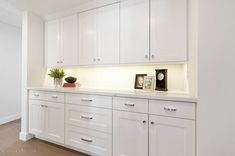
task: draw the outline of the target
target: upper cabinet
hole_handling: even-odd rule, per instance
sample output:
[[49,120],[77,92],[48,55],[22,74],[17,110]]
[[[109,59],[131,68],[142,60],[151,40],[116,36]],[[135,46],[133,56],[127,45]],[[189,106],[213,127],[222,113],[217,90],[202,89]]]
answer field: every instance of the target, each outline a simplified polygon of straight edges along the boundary
[[114,4],[112,5],[101,8],[100,7],[97,11],[97,25],[98,45],[98,63],[101,64],[118,64],[119,62],[119,28],[119,13],[120,15],[119,9],[120,5],[118,4]]
[[150,14],[151,20],[151,34],[150,32],[151,39],[150,48],[151,46],[150,61],[153,62],[182,62],[187,60],[187,0],[151,0],[151,16]]
[[120,39],[121,43],[120,44],[120,62],[123,63],[144,63],[149,62],[149,0],[122,0],[121,3],[120,32],[121,37]]
[[69,66],[73,66],[78,64],[77,39],[77,17],[78,16],[74,15],[72,16],[66,17],[62,19],[46,22],[45,27],[45,58],[46,66],[48,67]]
[[60,46],[60,27],[59,20],[53,20],[55,21],[50,21],[45,24],[45,62],[47,67],[58,66],[61,64],[61,59],[59,46]]
[[57,20],[46,22],[45,35],[46,64],[48,67],[61,66],[87,65],[124,64],[137,64],[158,63],[179,62],[183,62],[187,61],[187,33],[188,27],[187,21],[188,5],[187,0],[121,0],[120,2],[102,7],[82,12],[77,15],[67,17]]
[[94,64],[96,60],[95,59],[96,56],[95,55],[97,52],[97,39],[96,24],[97,18],[96,16],[97,10],[91,10],[79,14],[78,18],[79,20],[78,28],[79,36],[78,40],[79,50],[79,64],[82,65],[89,65]]
[[119,4],[112,4],[114,5],[107,6],[100,8],[84,12],[79,14],[79,64],[83,65],[100,64],[119,64]]

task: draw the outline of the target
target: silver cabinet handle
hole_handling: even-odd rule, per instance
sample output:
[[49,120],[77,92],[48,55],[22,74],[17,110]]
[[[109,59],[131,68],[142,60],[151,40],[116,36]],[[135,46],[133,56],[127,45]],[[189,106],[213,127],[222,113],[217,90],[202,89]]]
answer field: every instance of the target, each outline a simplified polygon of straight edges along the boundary
[[92,120],[94,118],[90,116],[81,115],[81,118],[86,119]]
[[143,122],[144,124],[147,123],[145,120]]
[[94,57],[93,62],[96,62],[96,59]]
[[60,62],[61,61],[57,61],[58,65]]
[[147,58],[149,57],[146,53],[145,58],[145,59],[149,59]]
[[126,103],[123,105],[128,106],[134,107],[136,105],[133,103]]
[[152,125],[155,124],[153,121],[151,123]]
[[164,107],[164,110],[167,111],[173,112],[177,111],[177,108],[173,107]]
[[44,105],[41,105],[41,107],[44,107]]
[[155,57],[154,53],[153,55],[152,53],[151,58],[154,59]]
[[86,98],[82,98],[81,101],[90,102],[92,102],[94,100]]
[[34,96],[39,97],[39,94],[34,94]]
[[41,107],[48,108],[48,106],[46,105],[41,105]]
[[102,59],[98,58],[97,61],[100,61]]
[[92,139],[82,138],[81,139],[82,141],[89,142],[93,142],[93,140]]
[[54,98],[58,98],[58,96],[57,95],[53,95],[50,97]]

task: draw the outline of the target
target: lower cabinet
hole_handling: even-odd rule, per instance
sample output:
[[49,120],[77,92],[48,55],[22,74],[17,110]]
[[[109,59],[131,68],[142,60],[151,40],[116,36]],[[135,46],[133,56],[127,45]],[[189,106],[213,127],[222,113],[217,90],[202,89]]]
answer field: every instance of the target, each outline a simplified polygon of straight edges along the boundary
[[146,114],[134,113],[118,111],[113,111],[113,156],[148,156],[148,115]]
[[29,100],[29,132],[41,138],[42,138],[53,141],[53,142],[64,143],[64,104],[62,103],[56,103],[43,101],[37,100]]
[[149,156],[195,156],[195,121],[193,120],[181,119],[169,117],[164,117],[160,116],[150,115],[149,118]]
[[171,117],[167,117],[137,113],[126,112],[118,111],[113,111],[113,156],[195,156],[195,121],[193,120],[175,118]]
[[110,134],[104,133],[94,130],[84,128],[76,126],[70,125],[66,125],[66,135],[65,144],[83,151],[92,155],[99,156],[111,156],[112,154],[112,135]]

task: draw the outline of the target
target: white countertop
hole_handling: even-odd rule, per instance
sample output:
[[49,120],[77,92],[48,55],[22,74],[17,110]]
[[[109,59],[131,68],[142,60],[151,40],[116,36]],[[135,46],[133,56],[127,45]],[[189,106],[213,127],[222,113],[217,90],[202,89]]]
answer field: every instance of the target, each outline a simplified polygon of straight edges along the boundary
[[76,93],[91,94],[102,95],[111,96],[126,97],[143,98],[148,99],[165,100],[174,101],[191,102],[195,103],[197,102],[197,98],[194,97],[182,92],[168,92],[152,91],[134,90],[114,90],[116,89],[110,90],[105,89],[85,88],[64,88],[44,87],[28,87],[29,90],[48,91],[58,92],[69,93]]

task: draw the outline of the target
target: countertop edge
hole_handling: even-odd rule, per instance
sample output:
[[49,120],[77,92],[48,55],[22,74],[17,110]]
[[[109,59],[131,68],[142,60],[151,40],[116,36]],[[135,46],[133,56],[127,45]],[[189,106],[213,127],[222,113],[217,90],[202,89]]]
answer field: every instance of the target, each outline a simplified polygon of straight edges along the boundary
[[124,91],[120,90],[116,91],[116,90],[95,89],[89,88],[90,89],[85,88],[79,89],[81,88],[72,89],[74,88],[52,88],[34,87],[28,87],[27,90],[33,90],[51,92],[69,93],[76,94],[89,94],[105,96],[123,97],[134,98],[139,98],[153,100],[172,101],[182,102],[193,103],[197,103],[197,98],[189,96],[188,94],[178,94],[166,93],[146,92],[136,91],[138,94],[133,93],[134,92],[134,90],[129,92],[133,92],[131,93],[127,93],[128,91]]

